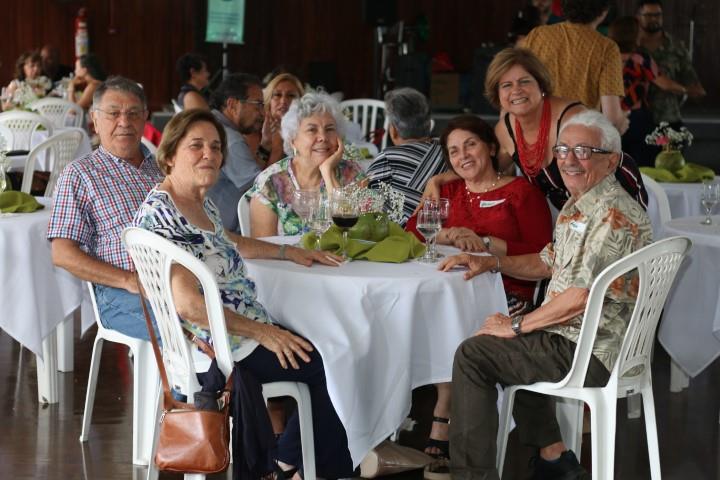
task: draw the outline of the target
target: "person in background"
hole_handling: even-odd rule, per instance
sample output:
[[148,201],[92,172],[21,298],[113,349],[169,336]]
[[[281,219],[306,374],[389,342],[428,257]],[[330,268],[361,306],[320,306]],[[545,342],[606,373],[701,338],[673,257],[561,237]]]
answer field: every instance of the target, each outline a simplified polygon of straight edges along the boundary
[[202,92],[209,85],[210,73],[207,67],[206,61],[199,55],[191,53],[187,53],[178,59],[176,65],[176,69],[183,83],[177,98],[178,105],[183,109],[199,108],[206,110],[210,109],[206,95]]
[[219,209],[225,227],[234,232],[239,231],[239,223],[237,215],[237,205],[241,197],[252,185],[261,168],[256,156],[247,143],[244,135],[261,131],[264,119],[262,90],[259,78],[249,74],[235,73],[227,76],[213,93],[211,100],[212,112],[224,127],[228,141],[227,155],[218,180],[207,194]]
[[47,76],[53,83],[60,81],[64,78],[69,77],[73,70],[71,66],[60,63],[60,54],[58,49],[53,45],[47,44],[42,47],[40,51],[43,75]]
[[[6,91],[7,98],[3,102],[2,106],[5,111],[16,107],[12,100],[15,93],[24,83],[29,83],[38,82],[42,79],[41,62],[40,54],[34,50],[32,51],[27,51],[21,54],[16,61],[15,66],[15,77],[8,85]],[[39,97],[45,96],[52,85],[48,78],[47,89],[39,84],[33,85],[33,91]]]
[[77,104],[85,110],[89,109],[93,102],[94,93],[101,83],[105,80],[107,76],[101,65],[97,56],[93,54],[86,54],[77,59],[75,65],[75,75],[69,83],[67,89],[67,100]]
[[682,126],[682,118],[680,108],[686,98],[697,99],[704,97],[706,93],[692,65],[692,59],[689,53],[682,43],[676,40],[663,29],[663,13],[661,0],[640,0],[637,15],[640,27],[639,44],[645,52],[649,53],[658,65],[661,72],[670,79],[680,83],[686,90],[680,93],[673,91],[664,90],[653,84],[649,88],[648,99],[655,123],[668,122],[673,128],[678,129]]
[[387,183],[396,191],[405,195],[401,225],[405,223],[419,205],[423,190],[428,180],[433,176],[445,171],[447,167],[443,159],[442,149],[437,141],[431,138],[431,130],[430,107],[425,96],[417,90],[410,88],[399,88],[385,93],[386,114],[389,120],[389,135],[393,145],[380,152],[366,171],[371,189],[381,183]]
[[622,134],[628,127],[628,117],[621,107],[620,100],[624,95],[620,52],[616,44],[596,31],[597,26],[603,21],[607,14],[610,0],[563,0],[562,5],[567,21],[556,24],[536,27],[520,45],[533,51],[549,71],[555,88],[555,94],[561,97],[581,101],[586,107],[601,110]]
[[654,157],[658,154],[657,148],[646,144],[645,137],[654,129],[654,123],[648,100],[648,92],[650,85],[654,85],[661,89],[681,96],[686,93],[686,88],[661,73],[656,63],[648,53],[643,51],[638,51],[637,44],[639,29],[637,18],[631,16],[619,17],[612,22],[609,28],[609,37],[616,41],[620,49],[623,62],[623,78],[626,94],[622,102],[622,108],[630,113],[630,127],[622,136],[623,151],[631,155],[639,166],[654,166]]
[[[601,113],[589,110],[571,117],[563,126],[554,148],[565,184],[571,193],[558,218],[554,234],[555,240],[538,253],[522,255],[478,256],[465,253],[446,259],[439,267],[446,272],[459,265],[467,266],[466,280],[487,271],[530,279],[551,278],[544,303],[532,312],[512,318],[500,313],[491,314],[475,335],[464,341],[456,351],[452,377],[452,422],[450,426],[450,468],[453,479],[497,479],[496,458],[498,418],[496,385],[513,385],[560,381],[571,369],[590,289],[597,275],[614,262],[650,243],[652,235],[650,221],[645,211],[618,183],[613,173],[621,158],[621,143],[619,133]],[[590,479],[589,475],[562,441],[551,397],[521,390],[517,395],[513,414],[521,442],[539,451],[533,463],[535,479]],[[619,279],[608,289],[585,381],[588,388],[606,385],[617,358],[637,295],[637,272],[632,272]]]

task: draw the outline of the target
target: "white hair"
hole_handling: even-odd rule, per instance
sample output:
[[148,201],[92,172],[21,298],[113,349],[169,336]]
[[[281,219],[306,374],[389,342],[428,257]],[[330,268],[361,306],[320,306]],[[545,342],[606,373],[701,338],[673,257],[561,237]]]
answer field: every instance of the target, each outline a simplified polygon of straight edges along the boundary
[[337,100],[323,91],[312,91],[305,94],[300,98],[293,101],[287,113],[282,117],[281,126],[281,134],[283,141],[284,150],[287,155],[291,155],[293,151],[292,141],[296,138],[301,121],[314,115],[327,113],[331,114],[335,121],[336,125],[336,129],[340,142],[345,136],[347,121]]
[[560,136],[567,126],[576,125],[596,129],[601,133],[601,143],[600,148],[612,152],[622,154],[621,137],[618,131],[608,119],[601,113],[595,110],[586,110],[569,118],[562,126],[560,130]]

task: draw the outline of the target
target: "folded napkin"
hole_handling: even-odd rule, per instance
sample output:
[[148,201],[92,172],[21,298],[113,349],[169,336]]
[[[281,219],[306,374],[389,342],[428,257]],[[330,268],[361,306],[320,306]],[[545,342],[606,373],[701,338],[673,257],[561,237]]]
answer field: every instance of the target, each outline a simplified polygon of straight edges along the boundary
[[711,180],[715,179],[715,173],[712,169],[693,163],[686,163],[684,166],[674,171],[662,168],[646,167],[640,167],[640,171],[650,177],[659,182],[676,183],[699,183],[706,179]]
[[17,191],[8,191],[0,193],[0,212],[5,213],[28,213],[45,208],[31,195]]
[[[411,258],[421,257],[425,252],[425,247],[413,234],[406,232],[397,224],[384,219],[375,219],[372,214],[364,214],[359,220],[357,225],[350,230],[347,250],[349,258],[367,260],[377,262],[400,263],[404,262]],[[320,238],[320,249],[340,254],[342,250],[342,230],[333,224]],[[313,232],[303,235],[301,242],[305,249],[312,249],[316,245],[317,237]],[[384,231],[384,237],[379,238]]]

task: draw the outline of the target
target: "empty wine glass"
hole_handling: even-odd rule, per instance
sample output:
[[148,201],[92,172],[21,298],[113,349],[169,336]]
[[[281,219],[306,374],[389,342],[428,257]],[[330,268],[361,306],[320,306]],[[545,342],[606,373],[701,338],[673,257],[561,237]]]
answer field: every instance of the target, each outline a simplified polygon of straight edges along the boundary
[[333,222],[342,230],[343,243],[342,248],[342,252],[343,258],[347,259],[348,231],[351,228],[357,223],[359,216],[359,209],[357,204],[350,191],[342,188],[337,188],[332,191],[331,198],[331,213]]
[[432,263],[436,260],[432,250],[433,240],[441,228],[440,216],[436,209],[429,208],[418,211],[416,230],[425,238],[426,250],[425,255],[419,259],[420,262],[427,263]]
[[319,190],[305,189],[296,189],[293,194],[292,205],[294,211],[302,219],[302,229],[301,233],[305,233],[307,230],[307,224],[314,208],[316,208],[320,199],[320,194]]
[[314,209],[310,217],[310,227],[316,236],[316,244],[315,249],[320,251],[320,237],[326,232],[333,222],[330,207],[330,202],[326,199],[321,198],[318,203],[317,208]]
[[701,197],[701,203],[705,210],[706,218],[700,223],[704,225],[712,225],[711,213],[714,206],[720,199],[720,184],[713,182],[704,182],[702,188]]

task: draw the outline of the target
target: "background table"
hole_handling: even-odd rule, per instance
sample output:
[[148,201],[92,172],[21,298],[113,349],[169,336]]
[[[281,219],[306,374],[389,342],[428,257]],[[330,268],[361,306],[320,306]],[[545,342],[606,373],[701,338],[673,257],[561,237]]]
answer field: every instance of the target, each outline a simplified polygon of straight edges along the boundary
[[51,200],[47,198],[38,198],[45,208],[32,213],[0,215],[0,303],[2,310],[0,317],[0,327],[37,356],[38,380],[38,393],[40,402],[57,403],[57,349],[56,328],[80,305],[82,298],[81,284],[77,279],[64,270],[53,266],[51,258],[50,243],[45,239],[51,211]]
[[[698,183],[659,183],[666,193],[668,197],[672,218],[679,218],[704,214],[700,201],[700,197],[702,189],[702,182]],[[714,180],[720,183],[720,175]]]
[[[409,413],[412,389],[419,386],[451,380],[453,356],[458,345],[478,329],[488,314],[499,312],[508,313],[500,275],[487,273],[465,282],[462,271],[447,273],[437,271],[435,266],[410,262],[395,264],[355,261],[337,267],[315,266],[311,268],[274,260],[246,260],[249,276],[257,283],[258,299],[278,322],[308,338],[319,351],[324,361],[329,393],[348,434],[350,452],[356,466],[367,452],[396,430]],[[272,237],[269,241],[289,243],[297,241],[297,237]]]
[[663,228],[663,238],[679,235],[688,237],[692,240],[693,245],[678,274],[668,297],[659,331],[659,340],[676,364],[692,378],[697,375],[720,355],[720,216],[713,216],[713,226],[700,225],[703,216],[676,218],[665,224]]
[[[9,162],[8,171],[24,171],[27,158],[28,155],[15,155],[7,157]],[[85,135],[76,152],[74,158],[78,158],[87,154],[92,151],[91,145],[87,135]],[[38,156],[35,171],[50,171],[50,166],[47,160],[47,156],[44,152]],[[31,148],[33,148],[48,138],[47,131],[34,131],[31,141]],[[54,130],[55,134],[65,131],[62,127]]]

